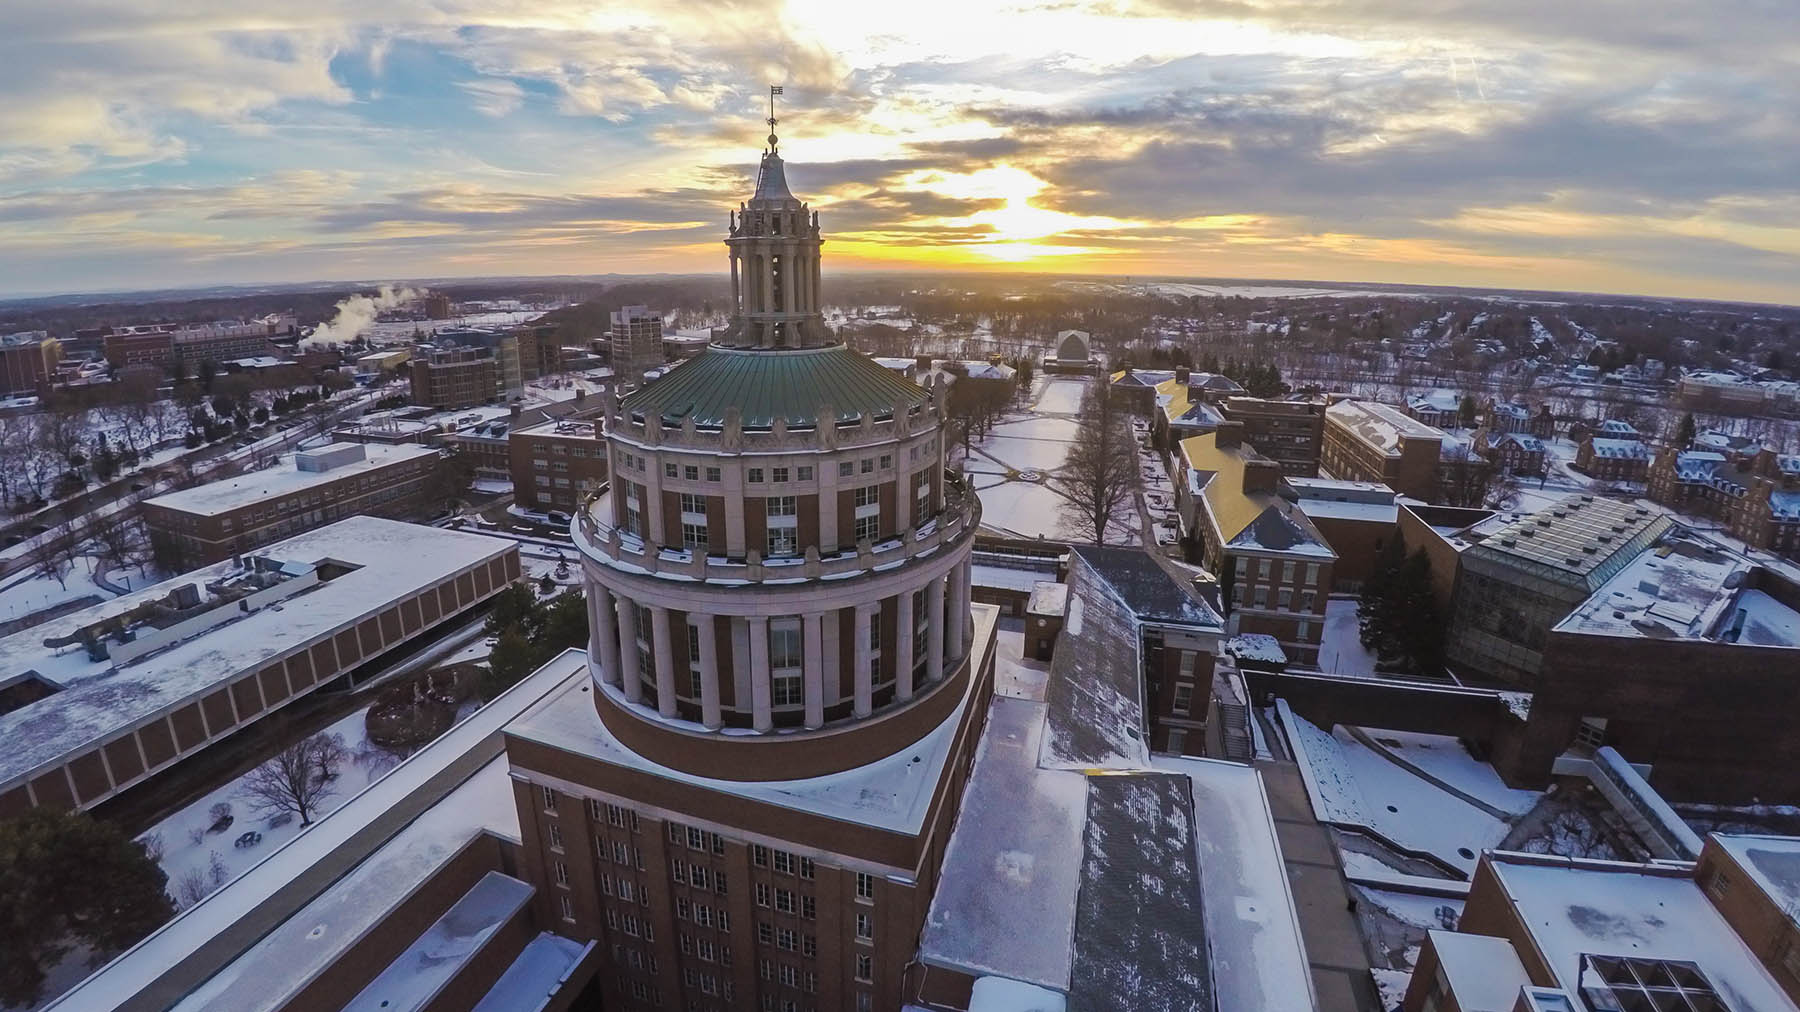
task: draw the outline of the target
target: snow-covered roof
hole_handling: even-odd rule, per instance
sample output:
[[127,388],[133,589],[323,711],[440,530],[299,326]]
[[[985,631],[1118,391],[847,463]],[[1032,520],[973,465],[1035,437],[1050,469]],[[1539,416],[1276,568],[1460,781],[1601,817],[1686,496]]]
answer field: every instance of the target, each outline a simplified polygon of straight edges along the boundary
[[364,447],[365,459],[343,463],[322,471],[303,471],[290,459],[271,467],[165,494],[145,501],[150,504],[199,516],[215,516],[276,497],[284,496],[317,486],[375,472],[391,466],[439,454],[437,448],[414,444],[363,444],[357,443],[321,448],[327,450],[347,445]]
[[1246,464],[1271,462],[1243,443],[1220,449],[1215,432],[1181,440],[1180,452],[1187,465],[1189,491],[1200,500],[1201,521],[1209,525],[1218,541],[1239,550],[1280,552],[1322,559],[1336,558],[1303,511],[1280,496],[1268,491],[1244,491]]
[[1040,581],[1045,579],[1043,570],[977,563],[972,563],[971,568],[971,578],[973,586],[1030,594]]
[[1088,790],[1086,776],[1078,770],[1041,769],[1038,761],[1045,733],[1047,705],[1013,697],[995,696],[975,755],[956,827],[949,841],[920,941],[919,956],[923,962],[975,975],[997,975],[1066,992],[1069,986],[1077,893],[1080,880]]
[[1474,1012],[1511,1012],[1521,989],[1532,984],[1512,943],[1504,938],[1431,929],[1428,933],[1443,976],[1456,1000],[1457,1007]]
[[1618,419],[1610,419],[1600,423],[1596,428],[1596,432],[1622,438],[1641,439],[1641,435],[1637,429],[1628,422]]
[[516,1012],[539,1009],[548,998],[557,992],[563,979],[581,958],[592,942],[584,944],[543,931],[530,941],[474,1008],[473,1012]]
[[1355,434],[1359,440],[1389,456],[1399,455],[1402,441],[1415,439],[1443,441],[1444,437],[1442,430],[1418,421],[1394,406],[1372,401],[1341,400],[1326,408],[1327,419]]
[[524,881],[490,870],[391,962],[344,1007],[344,1012],[415,1012],[431,1003],[482,951],[497,932],[530,901],[535,889]]
[[176,708],[471,567],[518,549],[508,540],[372,517],[353,517],[263,548],[256,555],[276,560],[314,564],[332,561],[352,569],[264,607],[246,613],[127,664],[92,659],[78,641],[59,648],[45,646],[45,639],[78,640],[80,631],[166,598],[176,586],[208,583],[243,571],[229,560],[57,618],[0,640],[0,685],[29,671],[62,687],[58,693],[0,716],[0,785],[8,783],[88,749],[116,733]]
[[1677,526],[1618,572],[1554,627],[1554,631],[1667,639],[1705,639],[1751,646],[1800,647],[1800,613],[1761,588],[1785,582],[1784,598],[1800,592],[1800,567],[1764,556],[1753,559],[1713,537]]
[[1683,866],[1638,865],[1501,852],[1491,855],[1489,865],[1515,910],[1517,918],[1563,989],[1579,994],[1584,955],[1693,962],[1732,1009],[1781,1010],[1795,1007],[1754,952],[1725,919]]
[[1059,992],[1003,977],[981,977],[974,981],[967,1012],[1066,1012],[1066,996]]
[[1598,457],[1618,459],[1649,459],[1650,453],[1645,444],[1634,439],[1620,439],[1593,437],[1590,441],[1594,455]]
[[1788,912],[1791,918],[1800,910],[1800,838],[1783,836],[1724,834],[1713,834],[1710,839],[1731,857],[1735,863],[1754,879],[1757,885],[1779,909]]
[[1268,634],[1254,633],[1240,633],[1227,640],[1224,646],[1225,651],[1238,660],[1276,664],[1286,664],[1287,658],[1276,637]]
[[1422,394],[1412,396],[1408,400],[1408,408],[1416,412],[1453,413],[1460,411],[1461,396],[1454,391],[1438,388]]
[[[733,781],[704,777],[664,766],[640,755],[618,739],[600,719],[590,690],[573,682],[546,698],[507,729],[511,735],[616,767],[646,772],[663,779],[701,786],[715,793],[890,832],[916,836],[923,825],[969,698],[965,695],[944,721],[912,746],[846,771],[808,779],[781,781]],[[606,691],[616,705],[631,708],[645,719],[681,727],[683,722],[661,716],[654,708],[628,702],[617,687],[602,683],[592,691]],[[997,608],[979,604],[973,608],[978,629],[972,642],[984,642],[984,626],[996,622]],[[687,726],[698,733],[709,733],[695,723]]]
[[1224,623],[1222,616],[1147,552],[1139,549],[1078,545],[1071,549],[1104,580],[1140,621],[1194,626],[1201,630],[1222,631]]
[[1508,442],[1516,443],[1524,452],[1535,453],[1543,452],[1545,448],[1541,440],[1537,437],[1527,433],[1517,432],[1488,432],[1485,439],[1487,449],[1497,448]]
[[1068,589],[1067,584],[1051,581],[1040,581],[1033,586],[1027,609],[1028,614],[1061,616],[1067,613]]

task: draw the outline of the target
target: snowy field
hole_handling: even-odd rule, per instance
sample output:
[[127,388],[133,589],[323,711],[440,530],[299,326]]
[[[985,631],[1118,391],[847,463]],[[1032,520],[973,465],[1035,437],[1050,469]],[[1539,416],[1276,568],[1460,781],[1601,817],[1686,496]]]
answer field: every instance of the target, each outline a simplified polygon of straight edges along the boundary
[[1053,378],[1045,382],[1032,409],[1040,415],[1048,414],[1077,415],[1089,380],[1073,378]]
[[1047,486],[1014,480],[978,491],[983,509],[982,526],[1026,538],[1042,538],[1057,539],[1075,536],[1064,524],[1061,508],[1068,500]]
[[1033,470],[1048,472],[1059,468],[1065,460],[1070,444],[1064,441],[1030,438],[1016,438],[996,434],[982,441],[975,452],[1002,463],[1012,470]]

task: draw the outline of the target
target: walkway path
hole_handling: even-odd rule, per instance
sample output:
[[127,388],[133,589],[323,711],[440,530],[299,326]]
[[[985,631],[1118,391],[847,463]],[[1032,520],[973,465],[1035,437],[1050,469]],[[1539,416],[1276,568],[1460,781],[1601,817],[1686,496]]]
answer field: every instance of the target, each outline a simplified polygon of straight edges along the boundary
[[1320,1012],[1382,1012],[1357,921],[1350,908],[1350,894],[1327,830],[1315,817],[1297,766],[1292,761],[1262,761],[1255,764],[1262,773],[1291,886],[1312,974]]

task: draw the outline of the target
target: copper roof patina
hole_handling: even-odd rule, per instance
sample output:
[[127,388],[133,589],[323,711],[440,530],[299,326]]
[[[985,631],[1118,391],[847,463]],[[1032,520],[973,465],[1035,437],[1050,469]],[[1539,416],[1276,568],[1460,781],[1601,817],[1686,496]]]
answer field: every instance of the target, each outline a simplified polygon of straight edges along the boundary
[[816,423],[819,408],[829,403],[839,424],[859,422],[866,413],[879,420],[890,417],[895,406],[923,404],[929,397],[928,391],[843,345],[779,350],[711,347],[658,380],[628,395],[620,407],[634,421],[643,421],[655,412],[666,426],[681,426],[690,416],[698,428],[723,427],[729,408],[738,407],[742,425],[748,429],[768,428],[780,417],[791,427],[811,427]]

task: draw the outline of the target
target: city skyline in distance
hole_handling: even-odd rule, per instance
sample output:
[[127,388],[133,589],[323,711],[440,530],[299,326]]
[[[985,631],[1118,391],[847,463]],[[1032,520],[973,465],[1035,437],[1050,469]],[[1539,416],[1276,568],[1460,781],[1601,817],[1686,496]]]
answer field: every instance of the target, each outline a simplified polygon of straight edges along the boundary
[[1002,12],[965,4],[887,13],[800,2],[752,4],[717,13],[640,4],[594,13],[559,3],[327,6],[303,16],[251,2],[172,14],[102,0],[74,7],[0,12],[18,55],[0,75],[11,108],[0,117],[0,296],[352,278],[716,273],[720,200],[749,186],[770,82],[784,86],[781,137],[793,187],[809,193],[828,227],[836,269],[1283,279],[1582,292],[1792,304],[1800,301],[1800,194],[1792,58],[1769,11],[1700,20],[1671,2],[1631,23],[1538,3],[1449,15],[1418,3],[1066,4]]

